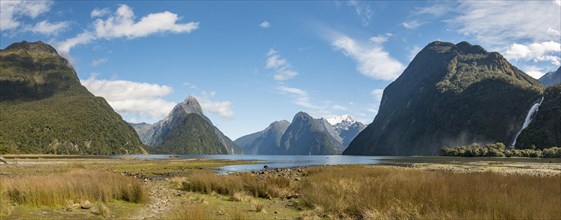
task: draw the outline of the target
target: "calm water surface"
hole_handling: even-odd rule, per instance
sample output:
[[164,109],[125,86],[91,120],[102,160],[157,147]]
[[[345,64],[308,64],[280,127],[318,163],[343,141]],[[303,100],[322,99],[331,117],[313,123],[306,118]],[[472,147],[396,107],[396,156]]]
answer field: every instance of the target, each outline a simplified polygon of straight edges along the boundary
[[266,165],[268,169],[281,168],[288,168],[312,166],[331,165],[367,164],[372,164],[372,165],[385,163],[392,160],[406,158],[404,157],[374,156],[358,156],[336,155],[133,155],[134,158],[143,159],[167,159],[171,158],[194,159],[198,158],[211,159],[215,159],[245,161],[257,161],[260,163],[256,164],[233,165],[218,167],[219,173],[245,172],[252,171],[263,170]]
[[438,163],[442,164],[455,163],[465,163],[487,161],[503,163],[514,162],[522,162],[561,163],[561,159],[518,158],[490,158],[476,157],[472,158],[466,157],[419,156],[359,156],[337,155],[129,155],[126,157],[132,157],[140,159],[167,159],[171,158],[194,159],[200,158],[209,159],[234,160],[239,161],[256,161],[260,163],[237,165],[233,165],[218,167],[218,173],[226,174],[236,172],[245,172],[263,170],[266,165],[268,169],[281,168],[288,168],[312,166],[333,165],[368,164],[369,165],[380,165],[384,164],[391,165],[409,165],[415,163]]

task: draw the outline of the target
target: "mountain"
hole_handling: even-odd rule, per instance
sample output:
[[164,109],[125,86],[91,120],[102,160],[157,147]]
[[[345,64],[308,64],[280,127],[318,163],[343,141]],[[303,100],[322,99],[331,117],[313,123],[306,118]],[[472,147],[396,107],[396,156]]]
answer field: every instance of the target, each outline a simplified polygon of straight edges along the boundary
[[456,44],[436,41],[430,44],[420,51],[400,76],[385,88],[378,113],[373,122],[354,139],[344,153],[350,155],[436,155],[442,146],[456,146],[477,143],[481,144],[495,142],[512,143],[522,124],[530,107],[542,97],[543,87],[539,82],[513,66],[500,53],[488,52],[479,46],[463,42]]
[[234,141],[237,145],[239,145],[245,154],[271,155],[275,154],[276,149],[280,148],[281,139],[290,124],[291,123],[283,119],[282,121],[276,121],[272,123],[265,129],[261,131],[244,136],[239,138]]
[[343,139],[343,144],[345,147],[349,145],[352,140],[363,130],[367,127],[364,124],[355,120],[349,115],[343,115],[332,118],[326,119],[334,128],[335,132]]
[[36,42],[32,43],[24,41],[15,43],[0,51],[0,153],[71,154],[107,154],[146,153],[138,136],[134,131],[109,105],[102,97],[96,97],[81,85],[75,71],[65,58],[61,57],[53,47],[42,42]]
[[547,73],[538,80],[544,85],[547,86],[553,86],[553,85],[561,83],[561,67],[560,67],[555,71],[549,72]]
[[536,148],[540,149],[557,146],[557,147],[561,146],[561,83],[554,86],[547,87],[544,93],[544,99],[540,106],[538,111],[526,129],[522,130],[516,142],[516,148],[531,148],[533,144]]
[[331,125],[324,119],[313,119],[309,114],[302,112],[298,112],[294,117],[291,124],[288,127],[281,139],[280,148],[276,149],[275,154],[288,155],[319,155],[340,154],[343,150],[342,139],[337,134]]
[[212,124],[212,122],[203,114],[202,109],[195,97],[189,96],[185,101],[176,105],[166,118],[148,127],[142,124],[134,126],[144,143],[149,146],[148,150],[153,153],[180,154],[231,154],[242,153],[237,145]]

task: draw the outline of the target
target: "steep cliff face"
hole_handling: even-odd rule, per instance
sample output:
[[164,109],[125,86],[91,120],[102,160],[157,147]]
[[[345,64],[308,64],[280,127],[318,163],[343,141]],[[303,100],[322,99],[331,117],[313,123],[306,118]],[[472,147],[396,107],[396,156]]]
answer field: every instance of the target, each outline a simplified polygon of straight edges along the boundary
[[515,148],[532,148],[533,146],[539,149],[561,146],[561,84],[556,84],[558,85],[546,88],[544,95],[544,99],[540,106],[538,111],[527,128],[522,131],[517,140]]
[[354,139],[344,153],[354,155],[437,155],[441,146],[454,146],[481,143],[497,142],[510,143],[519,130],[528,110],[536,100],[541,98],[543,87],[539,82],[516,68],[498,53],[485,51],[482,47],[463,42],[456,44],[441,42],[433,42],[425,47],[414,59],[400,76],[385,89],[378,113],[373,122]]
[[144,153],[143,145],[135,132],[108,104],[103,98],[92,95],[86,88],[82,86],[74,70],[65,58],[59,56],[53,47],[41,42],[30,43],[25,42],[15,43],[0,51],[0,153],[44,153],[67,154],[111,154]]

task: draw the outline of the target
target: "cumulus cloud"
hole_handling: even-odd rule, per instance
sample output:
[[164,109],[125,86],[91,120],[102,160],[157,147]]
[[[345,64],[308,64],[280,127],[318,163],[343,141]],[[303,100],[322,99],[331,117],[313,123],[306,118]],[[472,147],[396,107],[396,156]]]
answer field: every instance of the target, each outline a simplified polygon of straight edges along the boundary
[[505,57],[516,60],[532,60],[536,62],[539,61],[547,61],[557,66],[561,65],[561,58],[559,55],[561,52],[561,44],[557,42],[551,41],[546,42],[526,44],[528,45],[514,43],[507,49],[505,53]]
[[165,117],[173,108],[176,104],[161,98],[173,92],[171,87],[164,85],[153,84],[147,83],[122,80],[111,80],[97,79],[94,73],[87,80],[81,80],[82,85],[95,95],[105,98],[115,111],[122,115],[126,118],[133,119],[133,122],[155,122]]
[[99,58],[101,59],[96,59],[92,60],[91,65],[94,66],[98,66],[107,62],[108,60],[108,58]]
[[535,66],[526,66],[523,68],[525,73],[536,79],[538,79],[544,75],[545,73],[541,67]]
[[24,29],[26,30],[35,33],[46,35],[56,35],[61,32],[67,29],[68,28],[70,23],[65,21],[61,22],[56,22],[52,23],[46,20],[40,21],[42,22],[37,23],[33,26],[28,26]]
[[86,44],[97,39],[104,39],[108,40],[118,38],[126,38],[130,39],[147,36],[158,33],[189,33],[199,28],[199,22],[178,23],[180,19],[178,15],[167,11],[149,14],[137,20],[133,11],[128,5],[120,5],[114,13],[103,13],[103,10],[95,9],[91,14],[92,17],[101,17],[94,21],[93,25],[94,29],[85,31],[74,37],[58,43],[57,48],[64,53],[68,53],[75,45]]
[[0,1],[0,24],[1,22],[0,30],[3,31],[15,29],[22,25],[21,17],[28,17],[33,19],[42,14],[49,11],[52,5],[52,1],[40,1],[24,0],[22,1]]
[[264,28],[262,29],[267,29],[271,27],[271,24],[266,20],[264,21],[261,23],[260,23],[259,27]]
[[50,35],[56,35],[59,33],[68,29],[70,22],[65,21],[55,22],[51,22],[46,19],[34,24],[24,23],[22,18],[30,18],[31,21],[37,18],[37,17],[50,11],[53,2],[48,0],[42,1],[23,0],[21,1],[0,1],[0,31],[7,32],[5,31],[18,32],[30,32],[49,36]]
[[292,67],[289,62],[282,58],[276,50],[272,49],[270,49],[267,54],[267,58],[265,68],[274,70],[275,72],[274,79],[278,81],[283,81],[294,77],[299,74],[298,73],[292,69]]
[[214,101],[212,100],[216,94],[217,93],[213,91],[209,92],[203,91],[200,96],[196,97],[200,104],[203,110],[209,113],[218,115],[218,116],[226,118],[232,118],[234,115],[232,103],[229,101]]
[[364,75],[374,79],[385,80],[392,80],[396,78],[400,75],[404,68],[403,64],[402,64],[394,58],[379,44],[372,44],[360,43],[347,36],[341,35],[334,38],[331,43],[336,50],[340,51],[345,55],[353,59],[357,62],[357,70]]

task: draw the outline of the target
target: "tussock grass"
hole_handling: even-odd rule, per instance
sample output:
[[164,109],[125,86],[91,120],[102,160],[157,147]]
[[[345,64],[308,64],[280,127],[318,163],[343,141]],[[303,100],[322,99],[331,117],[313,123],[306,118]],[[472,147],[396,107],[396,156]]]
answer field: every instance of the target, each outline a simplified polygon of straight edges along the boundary
[[192,205],[187,205],[187,206],[177,209],[173,212],[168,215],[166,219],[183,220],[203,220],[212,219],[205,211],[202,206]]
[[211,173],[194,173],[183,184],[183,189],[185,190],[210,194],[213,192],[224,195],[234,196],[235,194],[244,192],[255,197],[268,198],[276,198],[286,196],[290,189],[290,180],[283,177],[270,178],[262,180],[255,177],[248,173],[243,173],[239,175],[221,176]]
[[24,204],[38,206],[59,206],[64,205],[68,200],[79,201],[83,201],[87,200],[92,201],[108,202],[112,200],[121,200],[136,203],[143,203],[147,198],[146,192],[140,184],[133,178],[113,173],[97,171],[75,170],[61,174],[54,174],[34,176],[27,176],[7,178],[1,179],[2,184],[0,190],[9,200],[18,204]]
[[378,167],[369,168],[358,166],[346,166],[344,167],[310,168],[310,174],[299,188],[302,203],[312,209],[322,210],[324,217],[335,216],[339,218],[390,219],[437,219],[441,218],[454,219],[553,219],[561,217],[561,186],[561,176],[549,177],[503,175],[495,173],[467,173],[429,172],[414,170]]

